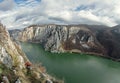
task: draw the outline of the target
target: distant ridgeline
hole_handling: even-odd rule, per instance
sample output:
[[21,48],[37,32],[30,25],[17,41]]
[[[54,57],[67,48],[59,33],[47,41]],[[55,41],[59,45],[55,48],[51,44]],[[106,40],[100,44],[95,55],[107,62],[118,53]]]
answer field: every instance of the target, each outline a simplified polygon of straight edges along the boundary
[[120,58],[120,38],[120,26],[110,27],[99,25],[55,25],[49,24],[51,25],[32,25],[28,27],[23,30],[11,30],[10,32],[11,36],[14,40],[23,41],[31,42],[36,43],[40,43],[45,49],[46,50],[53,52],[72,52],[81,53],[92,54],[109,58],[120,61],[119,60]]
[[[27,58],[23,51],[22,52],[21,47],[11,40],[10,36],[7,30],[6,30],[5,26],[3,26],[0,22],[0,83],[27,83],[42,83],[40,82],[45,83],[47,81],[55,82],[56,81],[56,83],[61,83],[57,81],[47,74],[44,70],[44,72],[40,70],[42,68],[40,67],[36,67],[32,65],[28,65],[30,66],[34,68],[35,69],[29,70],[28,66],[24,65],[27,63],[25,62],[30,63],[30,62]],[[28,69],[30,73],[29,75],[28,73]]]

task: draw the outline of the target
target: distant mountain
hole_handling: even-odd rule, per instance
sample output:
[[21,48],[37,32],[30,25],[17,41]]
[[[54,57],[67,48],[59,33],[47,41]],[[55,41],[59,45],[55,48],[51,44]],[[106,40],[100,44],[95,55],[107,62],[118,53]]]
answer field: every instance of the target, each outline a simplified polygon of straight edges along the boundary
[[[40,43],[45,49],[46,50],[53,52],[72,52],[81,53],[94,54],[96,55],[105,57],[110,58],[115,60],[119,60],[120,58],[120,43],[119,45],[120,39],[120,27],[119,25],[114,27],[109,27],[101,25],[53,25],[55,24],[49,25],[50,24],[46,25],[32,25],[28,27],[21,31],[16,32],[13,30],[14,32],[10,35],[14,38],[12,39],[16,39],[20,41],[24,41],[36,43]],[[17,36],[16,37],[12,36],[14,35],[17,34]]]

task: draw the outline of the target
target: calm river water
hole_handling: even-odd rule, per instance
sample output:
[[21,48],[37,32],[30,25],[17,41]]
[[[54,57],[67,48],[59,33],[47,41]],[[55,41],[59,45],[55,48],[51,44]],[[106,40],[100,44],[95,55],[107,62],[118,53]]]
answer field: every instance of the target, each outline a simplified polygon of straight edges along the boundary
[[23,51],[24,51],[29,59],[34,63],[42,63],[42,65],[46,68],[48,73],[57,78],[62,79],[66,82],[64,83],[120,83],[120,62],[117,62],[110,60],[95,56],[85,55],[81,54],[65,53],[58,54],[56,53],[52,53],[44,51],[44,49],[39,45],[41,44],[25,43],[21,43]]

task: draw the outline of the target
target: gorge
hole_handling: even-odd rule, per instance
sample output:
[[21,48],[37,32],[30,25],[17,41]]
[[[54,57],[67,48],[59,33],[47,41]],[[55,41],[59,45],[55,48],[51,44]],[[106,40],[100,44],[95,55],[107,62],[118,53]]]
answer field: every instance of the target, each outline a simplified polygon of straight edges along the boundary
[[[119,42],[119,38],[120,30],[119,25],[114,27],[110,27],[99,25],[55,25],[51,24],[53,25],[32,25],[22,30],[9,30],[10,34],[13,39],[13,40],[17,41],[28,42],[26,43],[21,43],[22,48],[30,60],[34,63],[41,63],[45,66],[49,73],[58,78],[62,79],[67,83],[95,83],[119,83],[120,81],[118,77],[119,77],[119,62],[117,62],[111,61],[114,60],[119,61],[119,56],[120,58],[119,51]],[[98,57],[97,56],[100,56],[108,58],[112,60],[109,60]],[[95,55],[95,56],[91,56],[91,55]],[[36,43],[38,44],[33,44]],[[77,53],[79,54],[74,54]]]
[[0,83],[120,83],[120,1],[116,0],[57,0],[0,0]]
[[22,41],[26,41],[30,42],[39,43],[43,46],[44,49],[48,51],[57,53],[70,52],[80,53],[91,54],[106,57],[115,60],[119,61],[120,55],[120,51],[119,53],[120,47],[120,43],[119,45],[120,39],[120,27],[119,25],[114,27],[109,27],[101,25],[60,25],[50,24],[48,25],[32,25],[28,27],[23,30],[12,30],[10,31],[11,37],[15,40]]

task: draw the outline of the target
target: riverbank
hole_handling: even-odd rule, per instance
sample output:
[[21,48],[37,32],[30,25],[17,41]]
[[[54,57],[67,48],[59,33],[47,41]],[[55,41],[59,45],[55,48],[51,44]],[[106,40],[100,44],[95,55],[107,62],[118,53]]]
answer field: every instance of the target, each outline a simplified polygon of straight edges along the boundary
[[[111,60],[118,62],[120,62],[120,59],[118,59],[105,55],[101,53],[89,52],[83,52],[77,49],[72,49],[74,50],[63,50],[65,51],[61,53],[70,53],[80,54],[87,55],[100,57]],[[59,53],[61,52],[53,52],[46,50],[45,49],[42,44],[41,44],[38,42],[28,41],[30,42],[26,42],[18,41],[21,43],[28,43],[35,44],[39,44],[42,48],[43,49],[47,52],[55,53]]]

